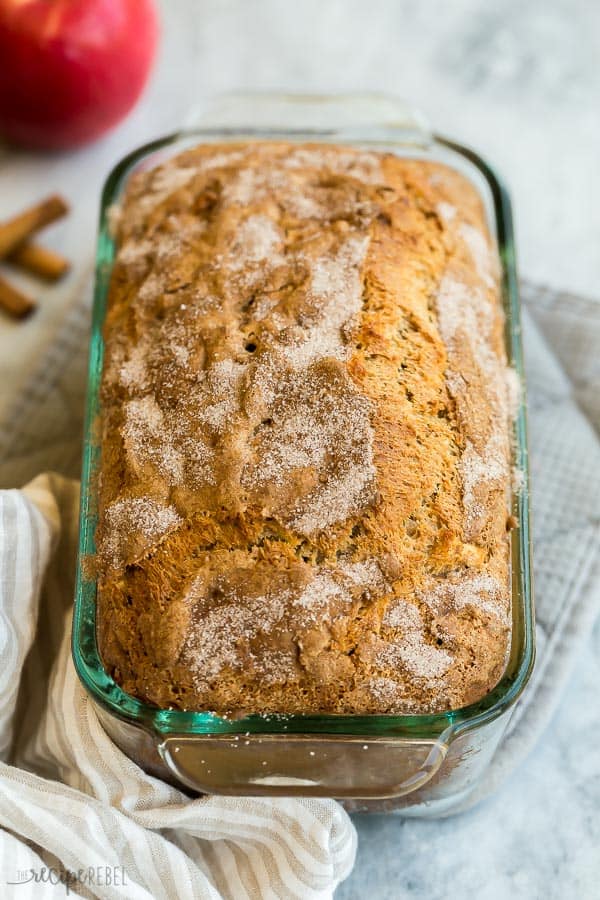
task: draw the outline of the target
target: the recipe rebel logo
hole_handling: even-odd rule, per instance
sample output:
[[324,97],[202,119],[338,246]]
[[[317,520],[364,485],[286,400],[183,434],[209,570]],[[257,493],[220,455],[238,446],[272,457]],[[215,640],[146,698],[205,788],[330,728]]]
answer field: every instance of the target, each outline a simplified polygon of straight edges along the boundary
[[50,884],[56,886],[63,885],[67,896],[71,893],[71,889],[81,886],[95,887],[126,887],[128,884],[126,871],[124,867],[114,866],[98,866],[71,870],[60,867],[51,867],[43,866],[38,868],[29,868],[17,871],[14,879],[5,881],[7,885],[16,886],[31,884]]

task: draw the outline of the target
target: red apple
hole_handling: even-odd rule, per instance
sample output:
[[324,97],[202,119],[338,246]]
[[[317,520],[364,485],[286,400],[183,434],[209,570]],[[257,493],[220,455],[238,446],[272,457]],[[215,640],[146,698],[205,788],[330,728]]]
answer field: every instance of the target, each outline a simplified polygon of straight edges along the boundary
[[35,148],[56,149],[73,147],[93,140],[120,121],[134,105],[144,87],[155,53],[158,36],[158,20],[153,0],[0,0],[0,135],[13,142]]

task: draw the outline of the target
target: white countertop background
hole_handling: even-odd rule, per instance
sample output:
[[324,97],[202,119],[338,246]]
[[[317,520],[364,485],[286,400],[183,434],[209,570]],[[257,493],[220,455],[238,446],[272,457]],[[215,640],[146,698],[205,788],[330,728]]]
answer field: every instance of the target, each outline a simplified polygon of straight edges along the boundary
[[[244,89],[326,92],[377,90],[399,94],[426,114],[437,130],[473,145],[503,173],[513,196],[521,273],[531,280],[600,298],[600,5],[594,0],[487,0],[259,0],[162,0],[163,40],[158,64],[143,100],[126,122],[101,142],[76,153],[48,157],[0,149],[0,215],[7,216],[53,190],[66,194],[74,209],[68,219],[52,228],[43,239],[75,260],[74,272],[63,284],[42,290],[39,311],[29,321],[17,324],[0,317],[0,418],[39,350],[50,341],[66,310],[81,296],[91,270],[100,189],[107,172],[122,155],[152,137],[178,129],[193,106],[215,92]],[[341,900],[414,898],[429,900],[478,896],[478,900],[600,898],[600,627],[596,629],[569,690],[542,745],[496,796],[471,813],[439,823],[376,817],[357,819],[360,844],[356,870],[336,894]],[[32,281],[22,279],[29,292],[38,288]]]

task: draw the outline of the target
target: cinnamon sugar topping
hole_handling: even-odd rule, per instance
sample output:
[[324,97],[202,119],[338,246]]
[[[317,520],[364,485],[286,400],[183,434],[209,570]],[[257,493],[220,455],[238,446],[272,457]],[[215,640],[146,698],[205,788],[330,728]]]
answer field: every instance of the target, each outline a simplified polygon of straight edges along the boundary
[[[485,526],[486,518],[490,511],[487,502],[487,495],[490,489],[507,489],[510,463],[510,453],[508,425],[514,403],[510,395],[513,382],[506,364],[495,349],[493,328],[497,313],[486,297],[482,288],[460,282],[449,274],[442,279],[437,297],[438,325],[448,353],[448,366],[446,380],[450,394],[454,397],[460,415],[466,419],[472,400],[473,390],[483,392],[488,405],[489,417],[485,427],[471,432],[467,428],[461,462],[461,469],[467,534],[472,535]],[[467,381],[460,370],[464,366],[465,344],[476,366],[476,374]],[[459,230],[462,235],[467,226],[461,225]]]
[[432,612],[438,613],[449,605],[452,609],[460,610],[467,606],[493,617],[506,626],[508,613],[506,595],[506,587],[495,578],[486,574],[477,574],[468,577],[454,576],[435,585],[421,595],[422,599]]
[[[385,582],[376,560],[367,560],[362,563],[346,563],[303,576],[312,578],[297,589],[269,590],[261,596],[239,596],[236,590],[222,584],[218,587],[221,598],[219,605],[202,616],[191,629],[184,650],[200,683],[207,683],[214,679],[225,669],[240,669],[250,658],[254,667],[273,682],[287,680],[293,667],[294,655],[271,646],[269,642],[277,639],[277,629],[284,627],[314,626],[322,622],[345,616],[353,604],[385,588]],[[203,586],[200,582],[191,586],[188,596],[192,601],[204,595]],[[255,653],[255,641],[261,644],[261,655]],[[304,651],[309,652],[308,643]]]
[[123,498],[108,506],[105,511],[106,529],[100,550],[105,558],[115,567],[132,560],[140,553],[151,547],[157,540],[183,522],[174,508],[163,505],[149,498]]

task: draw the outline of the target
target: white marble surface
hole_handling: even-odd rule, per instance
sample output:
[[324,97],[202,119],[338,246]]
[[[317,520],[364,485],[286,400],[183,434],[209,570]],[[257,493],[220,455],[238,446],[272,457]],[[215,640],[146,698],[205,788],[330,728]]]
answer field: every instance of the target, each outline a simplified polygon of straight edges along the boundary
[[[40,310],[28,323],[16,325],[0,317],[0,418],[35,354],[50,340],[66,309],[80,297],[91,266],[100,186],[110,166],[127,151],[152,136],[177,128],[193,105],[215,91],[243,88],[319,91],[385,90],[397,93],[424,110],[438,129],[472,144],[495,163],[508,181],[514,198],[522,273],[531,279],[600,297],[600,179],[597,174],[600,145],[599,87],[600,5],[592,0],[507,0],[493,4],[483,0],[372,0],[367,4],[353,0],[163,0],[164,37],[159,64],[142,103],[124,125],[97,145],[67,156],[43,157],[0,149],[0,203],[3,216],[54,189],[64,192],[74,205],[71,217],[48,233],[48,240],[76,260],[75,271],[65,283],[40,293]],[[355,873],[338,891],[339,898],[478,897],[485,900],[600,897],[600,713],[597,695],[600,678],[600,633],[597,629],[542,746],[493,799],[471,813],[441,823],[376,818],[357,820],[361,844]]]

